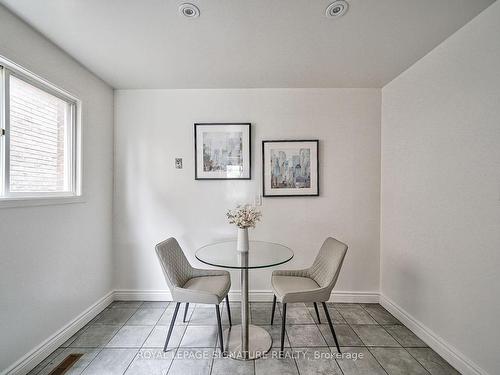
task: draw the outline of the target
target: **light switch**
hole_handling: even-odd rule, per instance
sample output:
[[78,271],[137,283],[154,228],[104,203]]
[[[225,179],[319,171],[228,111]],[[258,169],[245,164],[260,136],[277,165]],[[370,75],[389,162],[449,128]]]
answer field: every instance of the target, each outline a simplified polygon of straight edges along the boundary
[[183,167],[183,163],[182,158],[175,158],[175,168],[178,169],[182,169]]

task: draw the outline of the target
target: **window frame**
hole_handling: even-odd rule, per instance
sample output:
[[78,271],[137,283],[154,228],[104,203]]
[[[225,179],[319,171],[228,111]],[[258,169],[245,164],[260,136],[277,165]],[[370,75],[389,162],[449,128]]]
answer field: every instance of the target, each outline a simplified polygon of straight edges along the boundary
[[[0,138],[0,207],[7,207],[54,204],[83,202],[82,187],[81,164],[82,160],[81,145],[81,101],[74,96],[19,66],[0,56],[0,128],[4,130]],[[10,87],[10,77],[14,77],[64,101],[69,105],[69,126],[67,126],[66,139],[71,148],[71,153],[68,157],[69,164],[67,168],[69,190],[62,192],[10,192],[10,185]]]

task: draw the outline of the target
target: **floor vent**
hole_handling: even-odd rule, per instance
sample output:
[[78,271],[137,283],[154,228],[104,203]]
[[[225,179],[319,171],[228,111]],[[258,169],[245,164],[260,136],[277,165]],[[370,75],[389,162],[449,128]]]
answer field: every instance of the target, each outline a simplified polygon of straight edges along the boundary
[[54,369],[51,371],[49,375],[61,375],[66,373],[83,355],[84,354],[70,354]]

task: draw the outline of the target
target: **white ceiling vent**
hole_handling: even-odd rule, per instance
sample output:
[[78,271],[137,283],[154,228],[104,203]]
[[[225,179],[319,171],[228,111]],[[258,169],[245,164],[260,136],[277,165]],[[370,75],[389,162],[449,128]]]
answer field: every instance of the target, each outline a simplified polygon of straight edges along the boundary
[[349,8],[349,3],[348,5],[347,1],[341,0],[337,0],[332,3],[327,7],[326,12],[326,16],[330,18],[338,18],[342,16],[347,12]]
[[179,6],[179,13],[187,18],[196,18],[200,16],[200,12],[199,8],[195,5],[190,3],[184,3]]

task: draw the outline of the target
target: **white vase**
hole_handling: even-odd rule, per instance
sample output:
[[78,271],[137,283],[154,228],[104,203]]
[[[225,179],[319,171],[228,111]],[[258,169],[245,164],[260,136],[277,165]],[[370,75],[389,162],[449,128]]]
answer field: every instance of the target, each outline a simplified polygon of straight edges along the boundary
[[237,251],[240,252],[248,252],[249,248],[248,229],[249,228],[238,228],[237,243]]

